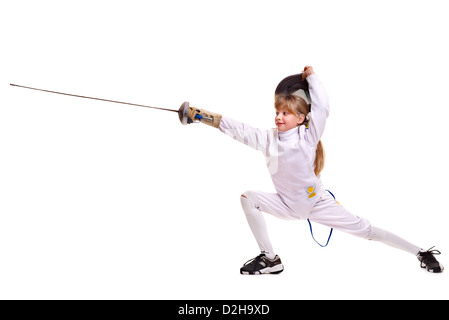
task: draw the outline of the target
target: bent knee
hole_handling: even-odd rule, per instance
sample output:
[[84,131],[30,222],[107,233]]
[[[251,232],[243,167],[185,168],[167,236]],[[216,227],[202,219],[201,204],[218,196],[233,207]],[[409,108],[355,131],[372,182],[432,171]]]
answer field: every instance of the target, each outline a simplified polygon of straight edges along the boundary
[[252,207],[259,208],[257,196],[254,192],[250,191],[247,191],[241,194],[241,201],[242,205],[247,204],[251,205]]
[[245,191],[245,192],[241,194],[241,198],[243,198],[248,199],[248,200],[253,202],[253,201],[258,198],[257,197],[254,193],[253,191]]

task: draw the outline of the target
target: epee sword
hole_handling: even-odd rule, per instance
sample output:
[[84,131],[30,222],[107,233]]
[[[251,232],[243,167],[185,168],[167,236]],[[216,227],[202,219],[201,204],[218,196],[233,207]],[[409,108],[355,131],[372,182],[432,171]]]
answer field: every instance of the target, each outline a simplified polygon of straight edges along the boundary
[[[21,85],[13,84],[9,84],[12,86],[29,89],[34,90],[51,93],[69,96],[88,99],[96,100],[115,103],[130,105],[148,108],[160,110],[173,112],[177,112],[180,120],[183,125],[187,124],[188,120],[189,102],[183,102],[178,110],[165,108],[156,107],[145,105],[126,102],[119,101],[100,98],[86,96],[54,91],[50,90],[35,88]],[[206,116],[201,116],[201,120],[211,121],[213,120]]]

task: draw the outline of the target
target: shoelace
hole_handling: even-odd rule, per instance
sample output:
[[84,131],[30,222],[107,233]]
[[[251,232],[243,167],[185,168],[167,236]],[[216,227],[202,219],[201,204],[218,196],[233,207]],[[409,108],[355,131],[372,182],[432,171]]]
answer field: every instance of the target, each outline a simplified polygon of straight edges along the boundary
[[441,253],[440,251],[435,249],[433,251],[432,249],[436,246],[433,246],[426,251],[424,252],[420,252],[420,255],[424,256],[421,262],[421,267],[424,268],[426,264],[434,262],[438,262],[434,256],[435,255],[440,255]]
[[259,255],[254,258],[251,259],[246,262],[245,262],[244,266],[248,265],[249,264],[254,263],[254,270],[255,272],[256,264],[257,262],[262,259],[263,256],[265,256],[263,253]]
[[261,254],[257,256],[256,257],[251,259],[244,263],[244,265],[246,265],[254,261],[260,260],[264,255],[265,254]]

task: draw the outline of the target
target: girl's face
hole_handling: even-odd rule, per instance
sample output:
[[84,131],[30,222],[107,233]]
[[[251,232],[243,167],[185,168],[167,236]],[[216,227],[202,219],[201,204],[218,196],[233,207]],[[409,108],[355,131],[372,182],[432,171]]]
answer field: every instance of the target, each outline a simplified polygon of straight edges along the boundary
[[299,115],[292,113],[286,109],[282,108],[276,111],[275,124],[280,132],[284,132],[294,128],[298,126],[304,121],[305,117],[303,114]]

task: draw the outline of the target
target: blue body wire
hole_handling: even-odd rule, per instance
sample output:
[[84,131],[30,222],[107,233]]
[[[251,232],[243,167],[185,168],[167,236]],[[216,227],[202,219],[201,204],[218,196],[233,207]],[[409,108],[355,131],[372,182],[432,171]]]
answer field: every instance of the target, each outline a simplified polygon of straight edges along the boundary
[[[333,230],[333,228],[331,228],[329,236],[325,245],[320,244],[315,238],[313,234],[312,225],[309,219],[306,220],[308,221],[311,234],[312,237],[315,242],[322,247],[326,247],[328,244],[330,240]],[[332,196],[335,200],[335,196],[328,190],[325,190]]]

